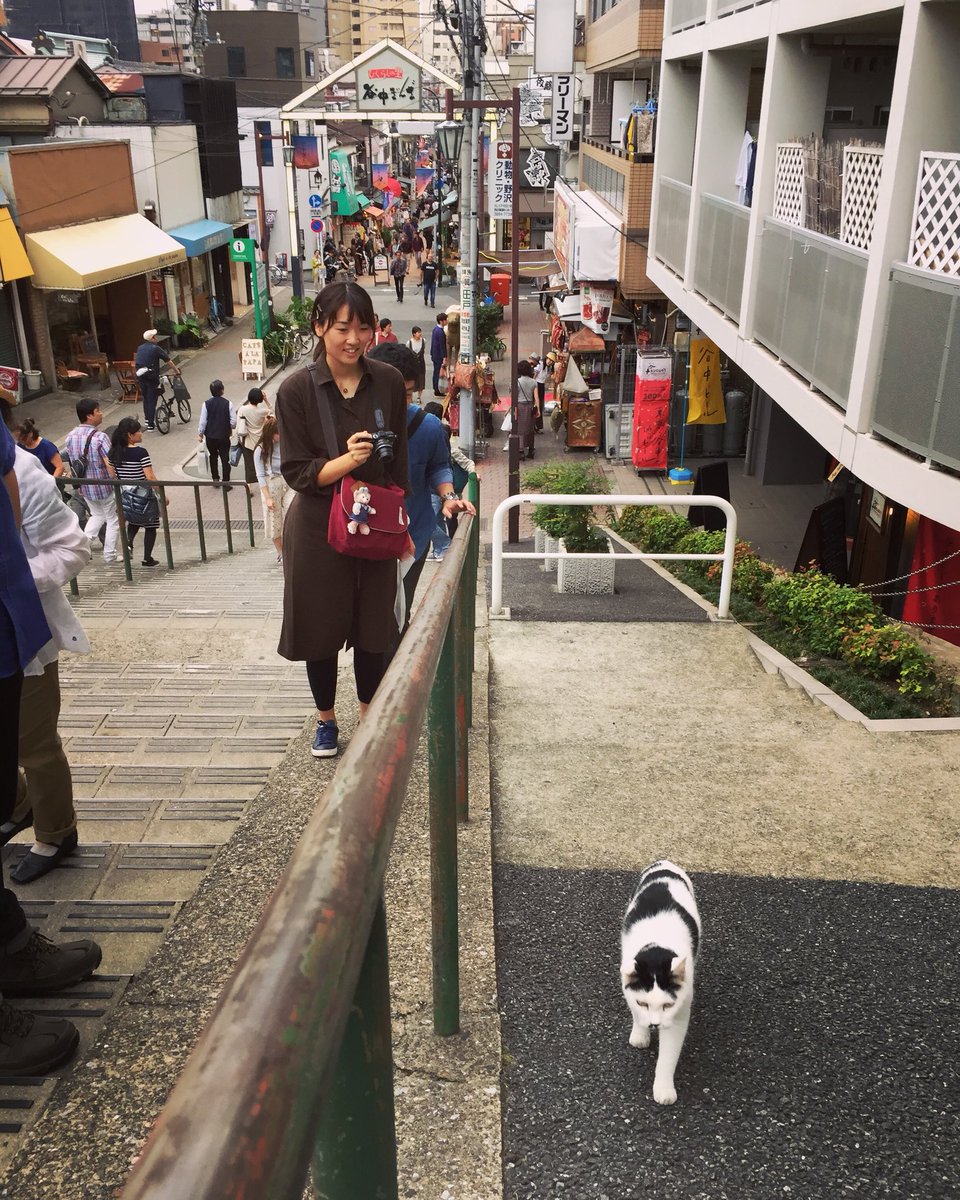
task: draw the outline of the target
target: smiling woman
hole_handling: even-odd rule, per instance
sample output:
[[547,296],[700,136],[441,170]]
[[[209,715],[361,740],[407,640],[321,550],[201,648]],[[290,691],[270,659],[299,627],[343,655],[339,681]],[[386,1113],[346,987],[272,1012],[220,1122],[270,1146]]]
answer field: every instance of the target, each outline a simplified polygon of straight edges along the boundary
[[[394,607],[397,588],[397,559],[376,560],[339,553],[328,544],[327,533],[333,499],[346,475],[363,485],[397,486],[409,494],[405,386],[397,369],[364,357],[376,325],[371,298],[361,286],[349,282],[329,284],[316,296],[311,320],[319,341],[312,365],[287,378],[278,392],[276,410],[281,438],[281,472],[296,494],[284,527],[284,620],[278,652],[288,659],[304,661],[319,715],[313,756],[330,758],[338,753],[338,728],[335,711],[338,651],[346,644],[353,647],[357,693],[362,717],[383,675],[385,651],[397,635]],[[393,434],[377,443],[390,445],[391,453],[374,452],[374,434]]]

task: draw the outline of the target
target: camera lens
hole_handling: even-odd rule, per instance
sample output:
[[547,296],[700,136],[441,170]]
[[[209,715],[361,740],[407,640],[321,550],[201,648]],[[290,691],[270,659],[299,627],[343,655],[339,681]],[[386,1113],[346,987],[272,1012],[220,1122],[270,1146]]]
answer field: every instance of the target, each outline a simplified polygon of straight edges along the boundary
[[393,462],[394,457],[394,445],[397,435],[391,430],[382,430],[373,435],[373,450],[380,462],[385,463]]

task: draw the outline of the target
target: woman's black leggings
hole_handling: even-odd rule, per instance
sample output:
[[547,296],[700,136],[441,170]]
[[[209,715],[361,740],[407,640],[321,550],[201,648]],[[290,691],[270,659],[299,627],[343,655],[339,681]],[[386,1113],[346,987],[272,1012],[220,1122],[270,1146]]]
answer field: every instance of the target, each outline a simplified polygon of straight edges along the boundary
[[148,559],[152,557],[152,552],[154,548],[158,532],[157,527],[144,527],[128,522],[127,527],[128,542],[132,550],[134,543],[134,539],[141,528],[144,528],[144,536],[143,555],[144,559]]
[[[334,655],[328,658],[306,662],[307,675],[317,709],[322,712],[332,710],[336,700],[338,668],[338,656]],[[354,670],[358,700],[365,705],[372,700],[385,671],[384,652],[372,653],[354,647]]]

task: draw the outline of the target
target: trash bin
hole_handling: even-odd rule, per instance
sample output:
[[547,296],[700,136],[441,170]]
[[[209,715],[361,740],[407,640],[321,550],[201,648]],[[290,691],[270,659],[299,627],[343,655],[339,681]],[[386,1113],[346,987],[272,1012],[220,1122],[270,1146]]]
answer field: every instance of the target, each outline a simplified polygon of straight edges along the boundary
[[492,274],[490,280],[490,292],[496,302],[502,306],[508,306],[510,303],[511,286],[511,277],[506,274]]

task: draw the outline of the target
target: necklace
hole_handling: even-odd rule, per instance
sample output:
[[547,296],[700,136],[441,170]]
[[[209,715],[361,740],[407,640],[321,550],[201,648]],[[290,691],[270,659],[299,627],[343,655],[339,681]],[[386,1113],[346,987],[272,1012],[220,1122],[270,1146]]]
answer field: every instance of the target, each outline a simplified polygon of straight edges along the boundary
[[352,398],[357,390],[359,385],[359,379],[350,381],[346,383],[342,382],[333,375],[335,383],[344,399]]

